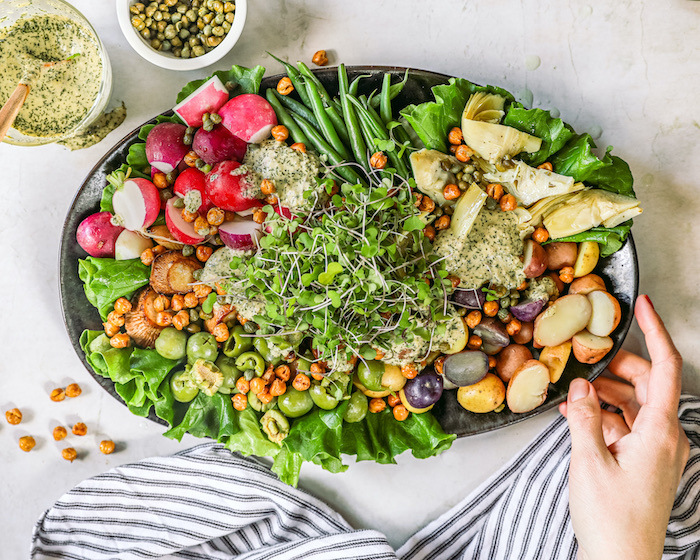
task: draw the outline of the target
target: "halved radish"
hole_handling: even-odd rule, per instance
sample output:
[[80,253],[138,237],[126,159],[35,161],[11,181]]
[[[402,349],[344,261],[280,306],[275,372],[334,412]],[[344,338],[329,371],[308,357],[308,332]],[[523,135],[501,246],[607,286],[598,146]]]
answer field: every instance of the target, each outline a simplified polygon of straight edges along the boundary
[[186,128],[184,125],[173,123],[162,123],[154,126],[149,133],[146,140],[146,157],[151,166],[165,173],[169,173],[175,169],[183,160],[189,149],[184,143],[183,139]]
[[213,76],[182,101],[175,106],[173,110],[188,126],[195,127],[201,127],[203,123],[202,117],[204,113],[210,113],[215,112],[227,102],[229,98],[229,93],[226,87],[218,77]]
[[112,215],[106,211],[93,214],[84,219],[79,225],[76,232],[76,239],[81,248],[87,252],[90,256],[100,258],[113,258],[115,251],[115,243],[119,235],[124,231],[124,227],[116,226],[111,222]]
[[259,143],[270,136],[272,128],[277,125],[278,121],[274,110],[267,100],[256,94],[243,94],[233,98],[217,111],[222,120],[223,126],[234,135],[248,143]]
[[247,250],[255,249],[257,246],[257,240],[262,236],[261,226],[255,222],[250,218],[237,218],[231,221],[225,222],[218,227],[218,234],[225,245],[232,249]]
[[190,191],[195,190],[200,193],[201,203],[198,209],[199,213],[205,213],[213,206],[206,193],[206,187],[205,174],[197,168],[188,168],[178,175],[173,188],[175,194],[182,197],[186,197]]
[[153,242],[148,238],[136,232],[128,230],[123,230],[116,240],[115,245],[114,258],[117,260],[126,260],[138,258],[144,250],[153,247]]
[[182,210],[174,206],[175,199],[174,198],[167,201],[165,212],[166,224],[169,231],[176,240],[189,245],[195,245],[203,242],[206,238],[200,235],[195,232],[193,223],[186,222],[182,216]]
[[225,161],[218,164],[206,175],[205,190],[207,196],[211,202],[221,209],[237,212],[246,210],[256,206],[262,206],[263,202],[255,196],[261,194],[255,178],[246,167],[241,168],[241,163],[234,161]]
[[203,128],[198,129],[194,136],[192,148],[202,160],[211,165],[214,165],[222,161],[229,160],[242,161],[247,151],[247,143],[231,133],[221,125],[217,125],[211,131],[207,131]]
[[132,231],[139,231],[153,224],[159,215],[160,209],[160,198],[158,190],[152,182],[141,178],[127,179],[123,184],[117,187],[114,193],[112,202],[115,216],[113,222]]

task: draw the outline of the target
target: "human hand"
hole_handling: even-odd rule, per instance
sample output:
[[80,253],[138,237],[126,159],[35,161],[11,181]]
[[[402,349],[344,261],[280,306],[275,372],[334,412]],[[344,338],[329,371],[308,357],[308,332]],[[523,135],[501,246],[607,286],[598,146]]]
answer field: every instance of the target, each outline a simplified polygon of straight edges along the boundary
[[[592,384],[582,379],[576,379],[570,384],[567,402],[560,405],[560,411],[567,419],[572,440],[571,461],[569,471],[569,496],[571,517],[579,548],[578,560],[597,560],[627,558],[638,560],[662,558],[666,530],[675,496],[689,453],[689,443],[677,417],[681,386],[682,360],[661,320],[646,295],[637,299],[635,315],[644,336],[652,363],[622,349],[611,362],[608,369],[617,376],[630,383],[599,377]],[[622,410],[623,416],[600,409],[599,399]]]

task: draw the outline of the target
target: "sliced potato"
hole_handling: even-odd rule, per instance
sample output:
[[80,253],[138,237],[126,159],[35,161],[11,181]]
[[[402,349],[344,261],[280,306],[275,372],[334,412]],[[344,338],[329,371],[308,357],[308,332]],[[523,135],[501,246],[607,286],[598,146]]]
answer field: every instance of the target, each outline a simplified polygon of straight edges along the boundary
[[587,297],[579,294],[565,296],[558,299],[548,308],[536,318],[534,325],[533,338],[535,345],[548,346],[557,346],[568,340],[575,334],[584,329],[590,320],[591,312],[591,305]]
[[605,337],[611,334],[617,327],[621,319],[621,308],[617,299],[607,292],[598,290],[592,292],[587,295],[592,308],[591,317],[586,328],[590,333],[601,337]]
[[546,270],[548,265],[547,254],[544,248],[538,243],[531,239],[525,241],[523,269],[526,278],[535,278],[541,275]]
[[531,351],[525,346],[518,344],[510,344],[499,353],[496,358],[496,370],[500,378],[507,384],[515,371],[525,362],[533,358]]
[[587,295],[592,292],[599,290],[606,291],[606,286],[604,280],[598,275],[591,273],[576,279],[570,284],[568,294],[577,294]]
[[599,246],[597,242],[593,241],[585,241],[580,243],[578,254],[574,267],[574,278],[582,277],[592,272],[595,268],[598,262],[599,256]]
[[506,389],[502,380],[497,376],[489,372],[482,380],[475,384],[458,388],[457,393],[457,398],[460,405],[468,411],[476,413],[485,413],[492,412],[502,404],[506,397]]
[[537,360],[528,360],[515,371],[508,384],[506,395],[506,401],[510,410],[515,413],[523,413],[531,411],[542,404],[546,399],[550,378],[549,369],[541,362]]
[[565,267],[569,266],[573,267],[576,261],[578,253],[578,248],[576,242],[553,242],[543,246],[548,256],[548,269],[558,271]]
[[538,359],[548,367],[550,376],[550,382],[555,383],[559,380],[566,366],[572,350],[572,344],[569,340],[559,345],[552,347],[547,347],[543,348]]
[[588,330],[583,330],[572,337],[572,347],[575,358],[581,363],[590,364],[595,364],[605,357],[610,351],[615,343],[609,336],[601,337],[591,334]]

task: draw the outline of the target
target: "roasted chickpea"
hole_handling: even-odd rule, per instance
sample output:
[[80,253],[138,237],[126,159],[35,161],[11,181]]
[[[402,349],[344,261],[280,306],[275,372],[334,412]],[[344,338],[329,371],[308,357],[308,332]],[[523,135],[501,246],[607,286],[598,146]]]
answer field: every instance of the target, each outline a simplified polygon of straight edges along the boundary
[[478,336],[473,334],[470,336],[468,340],[467,347],[471,350],[478,350],[481,348],[483,340]]
[[435,227],[431,225],[427,225],[424,229],[423,231],[424,235],[428,240],[432,242],[434,239],[436,235],[436,231]]
[[62,450],[62,457],[66,460],[72,462],[78,457],[77,451],[74,448],[70,447],[71,448],[66,448]]
[[236,383],[236,387],[239,392],[243,394],[244,394],[248,393],[250,389],[249,382],[244,376],[242,376],[237,379]]
[[497,360],[496,357],[492,356],[489,356],[488,359],[489,369],[491,369],[495,368],[497,364]]
[[225,218],[225,211],[217,207],[213,207],[208,210],[206,217],[207,222],[211,225],[218,226],[224,222]]
[[536,167],[539,169],[543,169],[549,171],[553,171],[553,166],[551,162],[545,162],[540,165]]
[[501,197],[499,204],[502,211],[510,211],[514,210],[517,206],[517,202],[515,198],[512,194],[506,194]]
[[307,150],[305,144],[301,143],[293,143],[290,147],[290,148],[300,152],[305,153]]
[[574,271],[573,267],[569,266],[561,269],[559,273],[559,278],[562,282],[566,284],[570,284],[574,279]]
[[326,372],[326,368],[320,363],[317,362],[310,365],[310,371],[314,379],[318,380],[322,380]]
[[537,227],[532,234],[532,239],[538,243],[542,243],[546,242],[549,238],[549,232],[543,227]]
[[192,167],[196,166],[196,162],[199,158],[198,154],[194,151],[192,150],[186,154],[183,160],[187,166]]
[[446,200],[455,200],[461,196],[461,191],[456,184],[448,183],[443,189],[443,195]]
[[418,374],[418,370],[415,364],[410,363],[401,366],[400,370],[402,375],[406,378],[411,379],[415,378]]
[[199,245],[196,250],[196,258],[201,262],[205,262],[209,259],[213,252],[212,247],[204,245]]
[[520,332],[522,325],[521,321],[516,318],[512,318],[506,325],[506,329],[507,333],[511,336],[515,336]]
[[53,431],[52,434],[55,441],[59,441],[64,439],[67,435],[67,431],[65,427],[61,426],[56,426]]
[[312,58],[313,63],[318,66],[323,66],[327,65],[329,61],[325,50],[320,50],[315,52]]
[[214,336],[217,342],[224,342],[228,339],[230,335],[228,327],[225,323],[220,323],[215,325],[211,332]]
[[447,278],[451,283],[453,288],[455,288],[459,286],[462,280],[458,277],[453,275],[448,275]]
[[152,248],[147,248],[149,249],[146,249],[141,253],[140,258],[141,262],[146,266],[150,266],[153,262],[155,256]]
[[501,201],[500,200],[504,193],[504,190],[501,184],[497,183],[489,183],[486,187],[486,191],[487,195],[497,201]]
[[21,423],[22,419],[22,415],[21,411],[17,408],[13,408],[13,409],[6,411],[5,415],[8,423],[12,425],[17,425]]
[[267,216],[267,214],[264,210],[260,209],[257,209],[253,211],[253,221],[256,223],[260,224],[264,223],[265,220]]
[[235,410],[240,411],[244,411],[247,407],[247,394],[239,393],[232,396],[232,403]]
[[281,95],[285,96],[290,94],[294,91],[294,87],[289,77],[282,77],[278,82],[276,88],[277,92]]
[[398,421],[405,421],[408,417],[409,413],[406,407],[402,404],[399,404],[393,407],[392,411],[394,418]]
[[382,411],[386,408],[386,402],[381,398],[372,398],[369,402],[368,408],[370,413],[378,413]]
[[212,292],[212,288],[205,284],[196,284],[193,288],[194,295],[198,298],[205,298]]
[[115,443],[111,440],[102,440],[100,443],[99,448],[102,453],[107,455],[113,453],[115,449]]
[[396,394],[390,394],[387,398],[388,405],[393,408],[394,407],[401,402],[399,396]]
[[263,195],[268,195],[273,194],[277,192],[275,185],[271,180],[267,179],[263,179],[260,185],[260,188]]
[[86,435],[87,431],[87,425],[81,422],[77,422],[72,428],[72,433],[77,436],[82,436]]
[[444,214],[435,221],[434,226],[437,231],[441,231],[450,227],[451,219],[449,215]]
[[277,141],[282,142],[286,140],[289,136],[289,132],[286,126],[282,125],[277,125],[272,128],[271,133],[273,138]]
[[269,391],[272,396],[280,396],[286,392],[286,383],[280,379],[274,379],[270,387]]
[[[123,333],[119,333],[110,338],[110,345],[115,348],[126,348],[130,342],[130,338],[128,334]],[[59,399],[62,400],[64,399]]]
[[168,187],[168,183],[167,181],[166,174],[162,172],[159,172],[154,174],[152,181],[155,186],[159,189],[163,189]]
[[105,334],[109,337],[111,337],[115,335],[119,332],[120,328],[119,326],[109,322],[104,322],[103,325],[104,330]]
[[155,323],[159,326],[164,327],[169,327],[172,323],[172,319],[173,315],[169,312],[165,311],[157,312]]
[[124,297],[120,297],[115,301],[114,306],[114,311],[118,313],[119,315],[123,315],[131,311],[132,306],[130,301]]
[[249,381],[250,390],[253,394],[258,395],[265,390],[266,386],[264,380],[258,377],[254,377],[253,379]]
[[482,317],[482,313],[477,310],[473,310],[466,316],[465,321],[466,325],[471,329],[473,329],[481,323]]
[[192,223],[196,221],[199,217],[198,213],[189,211],[185,208],[182,208],[181,212],[182,218],[185,222],[190,223]]
[[23,436],[19,438],[19,446],[22,451],[29,452],[35,447],[36,443],[35,439],[31,436]]
[[289,380],[291,375],[291,371],[289,366],[285,364],[276,367],[274,371],[276,377],[281,380],[285,382]]
[[190,319],[189,312],[185,310],[181,310],[172,317],[172,325],[178,330],[182,330],[190,324]]
[[262,403],[265,404],[270,403],[274,397],[273,396],[267,389],[257,395],[258,400]]
[[448,140],[451,145],[459,146],[462,142],[463,138],[462,130],[458,127],[453,127],[448,134]]
[[63,389],[64,388],[57,388],[52,391],[50,395],[50,399],[55,402],[59,402],[64,400],[65,398],[65,393]]
[[78,397],[82,392],[82,390],[78,383],[70,383],[65,389],[65,393],[67,397],[72,398]]
[[170,308],[170,299],[166,296],[161,294],[156,297],[153,302],[153,307],[156,312],[161,312]]
[[474,153],[474,151],[466,145],[462,144],[457,147],[454,154],[457,160],[464,163],[469,161],[469,160]]
[[499,310],[499,303],[496,301],[486,301],[483,306],[483,310],[484,314],[490,317],[496,316]]
[[184,304],[186,308],[191,309],[197,307],[198,303],[198,296],[193,292],[189,292],[184,295]]
[[425,212],[432,213],[436,206],[435,203],[431,198],[427,196],[423,196],[420,203],[418,207],[420,211]]
[[293,380],[292,385],[297,391],[305,391],[309,389],[310,385],[310,380],[308,376],[302,373],[298,373]]
[[388,160],[387,156],[383,152],[379,151],[372,154],[370,158],[370,164],[372,168],[379,169],[385,169]]

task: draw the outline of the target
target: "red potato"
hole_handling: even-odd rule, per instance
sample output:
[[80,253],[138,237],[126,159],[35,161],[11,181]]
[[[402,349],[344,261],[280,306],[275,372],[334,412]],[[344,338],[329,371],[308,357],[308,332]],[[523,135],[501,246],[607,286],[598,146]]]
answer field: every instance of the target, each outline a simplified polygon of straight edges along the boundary
[[514,342],[521,345],[530,343],[532,341],[534,324],[533,322],[522,322],[521,325],[520,331],[513,335],[512,338]]
[[232,134],[248,143],[260,143],[270,136],[272,128],[278,124],[277,118],[274,110],[264,97],[254,94],[243,94],[233,98],[220,108],[218,112],[222,119],[222,125]]
[[621,308],[617,299],[607,292],[598,290],[590,293],[587,296],[592,308],[591,317],[587,326],[587,330],[596,336],[605,337],[612,333],[618,326],[621,318]]
[[201,127],[203,123],[203,114],[215,112],[225,104],[229,98],[229,92],[223,83],[218,77],[214,76],[203,84],[192,93],[174,107],[173,110],[188,126],[195,127]]
[[525,362],[514,372],[507,386],[506,399],[507,404],[510,410],[515,413],[523,413],[531,411],[541,405],[546,399],[548,389],[550,380],[549,370],[542,362],[533,359]]
[[531,239],[525,240],[523,271],[527,278],[535,278],[540,276],[547,268],[547,254],[543,247],[538,243]]
[[156,220],[160,212],[161,202],[158,190],[152,182],[141,178],[135,178],[127,180],[115,190],[112,201],[115,217],[115,221],[127,229],[133,231],[140,231],[152,225]]
[[146,156],[151,166],[166,174],[176,169],[183,160],[189,149],[184,143],[183,139],[186,128],[184,125],[173,123],[162,123],[154,126],[149,133],[146,140]]
[[186,196],[188,192],[195,190],[199,192],[202,201],[197,211],[204,215],[213,206],[206,193],[206,177],[204,173],[198,169],[193,167],[187,169],[180,173],[175,181],[173,190],[175,194],[182,197]]
[[588,330],[583,330],[572,337],[572,344],[573,354],[578,361],[585,364],[595,364],[605,357],[613,347],[614,343],[609,336],[601,337],[591,334]]
[[553,242],[544,246],[546,252],[548,257],[548,269],[558,271],[565,267],[569,266],[573,267],[576,261],[578,252],[578,248],[576,242]]
[[225,161],[216,165],[205,177],[205,191],[208,198],[212,203],[221,209],[236,212],[242,211],[257,206],[263,206],[263,201],[255,197],[260,192],[253,179],[245,168],[239,170],[241,164],[235,161]]
[[182,210],[174,206],[175,199],[174,198],[167,201],[165,212],[166,224],[169,231],[175,240],[185,244],[194,245],[202,243],[206,238],[196,233],[194,229],[194,224],[185,221],[182,216]]
[[533,358],[531,351],[526,346],[518,344],[510,344],[499,353],[496,358],[496,370],[499,376],[505,383],[509,382],[514,372],[523,364]]
[[544,347],[541,352],[538,359],[548,367],[550,375],[550,383],[556,383],[559,379],[564,371],[572,350],[572,344],[569,340],[557,346],[551,347]]
[[556,346],[570,339],[575,334],[585,328],[591,318],[591,305],[587,297],[579,294],[563,296],[556,300],[553,305],[549,307],[537,317],[534,324],[533,339],[535,343],[544,346]]
[[80,247],[92,257],[101,258],[113,258],[115,253],[115,243],[120,234],[124,231],[123,227],[113,225],[111,221],[112,217],[110,213],[105,211],[93,214],[84,219],[79,225],[76,232],[76,239]]
[[257,246],[257,240],[262,236],[261,225],[249,218],[238,218],[221,224],[218,229],[219,236],[224,244],[230,248],[241,250],[254,250]]
[[211,131],[207,131],[203,128],[198,129],[194,136],[192,148],[205,163],[212,165],[228,160],[242,161],[247,151],[247,143],[230,133],[227,129],[220,125],[216,125]]
[[153,242],[148,238],[136,232],[128,230],[123,230],[116,240],[114,255],[115,260],[126,260],[139,258],[142,252],[147,249],[153,247]]
[[577,294],[587,295],[592,292],[599,290],[606,291],[607,289],[604,280],[598,275],[592,273],[575,279],[570,285],[568,293],[571,294]]

